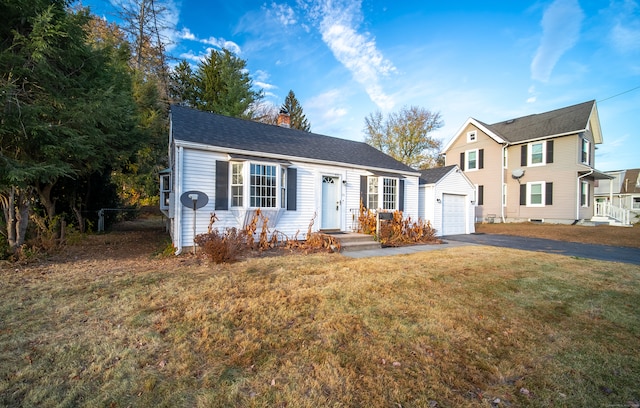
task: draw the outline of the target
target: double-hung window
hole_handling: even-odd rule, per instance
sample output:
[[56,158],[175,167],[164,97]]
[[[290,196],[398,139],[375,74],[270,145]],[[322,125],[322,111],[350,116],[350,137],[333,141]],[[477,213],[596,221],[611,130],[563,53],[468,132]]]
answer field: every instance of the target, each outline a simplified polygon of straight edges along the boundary
[[532,143],[528,146],[530,147],[529,166],[541,165],[545,163],[545,159],[544,142],[538,142],[536,143]]
[[589,205],[589,183],[585,181],[581,181],[580,199],[580,203],[582,207],[588,207]]
[[231,166],[231,207],[242,207],[244,204],[244,181],[243,183],[244,177],[243,173],[244,167],[244,163],[232,163]]
[[161,209],[168,209],[170,204],[171,183],[171,176],[168,174],[163,174],[160,176],[161,192]]
[[547,182],[539,181],[537,182],[530,182],[520,185],[520,205],[525,205],[529,207],[541,207],[551,205],[553,204],[553,182]]
[[590,151],[591,153],[590,141],[584,138],[582,139],[581,158],[581,163],[589,165],[590,163]]
[[475,149],[471,150],[468,150],[460,153],[460,168],[464,171],[473,171],[478,170],[483,168],[484,154],[484,149]]
[[378,184],[380,179],[377,177],[368,177],[368,194],[367,198],[368,208],[375,209],[379,208],[379,193],[378,195],[379,188]]

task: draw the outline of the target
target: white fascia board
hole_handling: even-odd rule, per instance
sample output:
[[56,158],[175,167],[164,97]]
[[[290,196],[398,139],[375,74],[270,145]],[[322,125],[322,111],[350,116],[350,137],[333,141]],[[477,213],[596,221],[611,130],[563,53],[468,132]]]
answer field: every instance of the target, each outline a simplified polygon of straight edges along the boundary
[[176,146],[181,146],[185,148],[209,151],[227,154],[235,154],[253,156],[260,156],[273,159],[303,162],[313,164],[317,164],[359,169],[369,171],[377,171],[419,177],[421,173],[414,170],[412,172],[386,168],[360,165],[333,161],[316,159],[269,153],[239,149],[225,148],[217,146],[208,145],[197,143],[181,141],[176,140]]
[[442,151],[446,153],[453,144],[462,134],[465,128],[470,124],[472,124],[476,127],[481,130],[491,138],[498,143],[503,144],[508,142],[490,130],[485,126],[475,119],[471,117],[469,117],[454,135],[447,143],[444,147]]

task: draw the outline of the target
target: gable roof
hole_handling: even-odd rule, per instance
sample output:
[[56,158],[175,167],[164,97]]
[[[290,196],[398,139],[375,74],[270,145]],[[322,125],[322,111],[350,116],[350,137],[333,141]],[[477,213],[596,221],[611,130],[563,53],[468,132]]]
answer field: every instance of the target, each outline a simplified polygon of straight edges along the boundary
[[172,136],[174,140],[219,147],[237,152],[255,153],[256,156],[309,159],[328,162],[348,164],[366,168],[383,169],[417,175],[417,171],[365,143],[343,139],[267,124],[205,112],[177,105],[171,105]]
[[629,194],[636,193],[640,193],[640,169],[627,169],[622,180],[621,179],[621,184],[620,193],[625,193]]
[[538,114],[533,114],[496,123],[488,126],[490,130],[511,143],[516,143],[556,136],[578,133],[589,129],[590,120],[595,104],[595,100],[579,104]]
[[595,100],[594,100],[546,112],[515,118],[492,124],[487,124],[476,119],[470,117],[445,146],[443,151],[447,151],[453,144],[457,138],[461,136],[464,129],[470,124],[480,129],[498,143],[516,144],[536,140],[591,131],[594,137],[595,143],[602,143],[602,138]]
[[438,167],[424,170],[420,170],[420,184],[432,184],[436,183],[446,176],[449,172],[453,170],[458,165],[448,165],[450,166]]

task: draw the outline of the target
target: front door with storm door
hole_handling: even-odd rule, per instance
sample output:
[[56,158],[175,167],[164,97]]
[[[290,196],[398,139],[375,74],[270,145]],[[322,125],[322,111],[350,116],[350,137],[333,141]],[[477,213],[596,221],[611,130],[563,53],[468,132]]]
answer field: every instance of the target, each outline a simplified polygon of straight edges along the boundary
[[340,197],[340,186],[338,177],[328,176],[322,176],[322,210],[321,229],[326,230],[335,230],[340,229],[340,210],[341,206]]

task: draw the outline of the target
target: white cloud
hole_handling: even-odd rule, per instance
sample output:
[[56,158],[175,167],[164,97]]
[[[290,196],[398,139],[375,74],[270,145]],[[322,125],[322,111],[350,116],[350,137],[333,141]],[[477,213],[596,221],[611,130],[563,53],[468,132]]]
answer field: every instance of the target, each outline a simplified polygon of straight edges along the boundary
[[241,50],[239,45],[232,41],[226,40],[222,38],[209,37],[208,39],[203,39],[199,41],[205,44],[211,45],[219,49],[226,49],[230,51],[235,54],[240,54]]
[[544,12],[541,24],[543,32],[541,42],[531,65],[532,79],[544,82],[548,81],[555,66],[564,53],[573,47],[579,39],[581,24],[584,17],[584,13],[576,0],[555,0]]
[[394,99],[385,93],[380,83],[381,78],[388,75],[396,70],[393,64],[385,58],[377,48],[375,40],[369,33],[358,33],[358,24],[362,20],[361,3],[357,0],[320,0],[311,4],[302,4],[309,16],[319,28],[323,40],[338,61],[350,71],[356,81],[362,85],[372,101],[382,110],[390,110],[394,105]]
[[270,11],[275,15],[276,20],[280,22],[282,25],[286,26],[295,25],[297,22],[294,10],[289,6],[285,4],[279,4],[272,2]]
[[193,41],[197,41],[196,37],[195,36],[189,29],[185,27],[181,31],[177,32],[177,38],[182,39],[190,40]]

